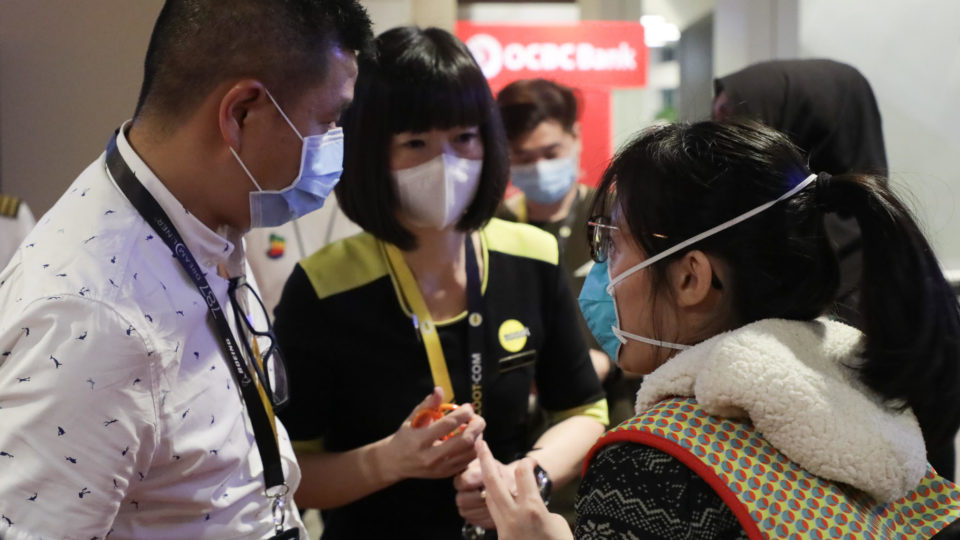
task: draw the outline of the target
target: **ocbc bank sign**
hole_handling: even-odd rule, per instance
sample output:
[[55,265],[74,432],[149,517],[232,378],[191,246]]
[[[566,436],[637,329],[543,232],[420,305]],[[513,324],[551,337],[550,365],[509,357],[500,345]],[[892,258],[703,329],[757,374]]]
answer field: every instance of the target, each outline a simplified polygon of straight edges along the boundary
[[585,21],[577,24],[537,25],[533,26],[476,24],[464,22],[457,23],[457,34],[466,44],[493,87],[501,86],[497,82],[533,77],[546,77],[574,86],[613,87],[634,87],[646,85],[647,52],[643,42],[642,26],[638,23],[611,21]]
[[466,45],[477,60],[485,76],[489,79],[496,77],[503,68],[512,71],[548,72],[557,70],[570,71],[602,71],[609,70],[632,71],[637,70],[637,51],[626,42],[620,42],[617,47],[609,48],[598,47],[586,42],[567,42],[563,43],[537,42],[526,44],[513,42],[504,45],[496,38],[488,34],[476,34],[467,41]]

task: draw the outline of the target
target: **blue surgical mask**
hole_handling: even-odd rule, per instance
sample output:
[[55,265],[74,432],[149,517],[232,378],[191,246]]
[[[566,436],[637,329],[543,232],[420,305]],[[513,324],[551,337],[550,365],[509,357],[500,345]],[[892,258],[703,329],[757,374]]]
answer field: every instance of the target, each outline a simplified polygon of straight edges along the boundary
[[332,129],[323,134],[303,137],[277,103],[268,90],[266,94],[302,142],[302,147],[300,168],[297,176],[289,186],[281,190],[263,190],[232,147],[229,149],[258,190],[249,193],[251,224],[253,228],[278,226],[321,208],[340,178],[342,172],[343,156],[343,132],[341,128]]
[[[620,329],[619,317],[607,262],[595,263],[586,278],[578,300],[583,314],[587,324],[592,333],[605,352],[619,365],[619,349],[629,339],[640,341],[657,346],[683,350],[690,346],[651,339],[626,332]],[[638,267],[646,267],[642,262]]]
[[579,305],[589,329],[606,354],[615,361],[620,343],[612,328],[617,325],[617,315],[613,299],[607,292],[609,277],[606,261],[599,263],[594,263],[585,280],[578,299]]
[[529,200],[542,204],[549,204],[557,202],[567,194],[576,181],[578,174],[578,161],[575,155],[546,160],[540,160],[534,163],[511,166],[511,179],[514,185],[521,190]]

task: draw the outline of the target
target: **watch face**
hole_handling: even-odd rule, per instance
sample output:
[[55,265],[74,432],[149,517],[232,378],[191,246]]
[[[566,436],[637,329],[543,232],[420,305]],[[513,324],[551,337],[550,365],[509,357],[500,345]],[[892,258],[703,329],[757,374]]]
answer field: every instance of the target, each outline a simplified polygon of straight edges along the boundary
[[544,469],[538,465],[536,465],[534,470],[539,490],[544,503],[548,503],[550,498],[552,487],[552,482]]

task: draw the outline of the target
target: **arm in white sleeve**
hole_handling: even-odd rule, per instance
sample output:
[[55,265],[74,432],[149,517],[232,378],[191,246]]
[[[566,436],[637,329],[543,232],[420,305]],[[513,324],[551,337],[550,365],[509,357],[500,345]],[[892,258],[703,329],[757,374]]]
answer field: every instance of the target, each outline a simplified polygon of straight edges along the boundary
[[157,368],[151,368],[151,349],[131,323],[103,303],[78,296],[65,296],[31,302],[20,315],[4,314],[0,319],[0,477],[0,537],[7,539],[35,538],[105,538],[128,489],[141,472],[146,472],[157,444]]

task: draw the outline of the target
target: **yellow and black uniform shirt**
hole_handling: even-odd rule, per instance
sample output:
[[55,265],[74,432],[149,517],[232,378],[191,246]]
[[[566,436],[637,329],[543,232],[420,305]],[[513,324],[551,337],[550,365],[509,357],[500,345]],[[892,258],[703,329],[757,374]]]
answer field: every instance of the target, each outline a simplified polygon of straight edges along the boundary
[[[434,387],[427,356],[387,261],[384,245],[370,234],[362,233],[325,247],[299,264],[289,278],[276,311],[276,333],[288,366],[292,402],[279,414],[295,441],[318,441],[326,451],[347,451],[383,438],[395,432],[410,412]],[[559,264],[555,238],[533,227],[494,219],[480,233],[482,257],[482,289],[484,301],[484,415],[487,425],[484,436],[497,458],[507,463],[526,451],[526,418],[531,387],[535,383],[540,402],[558,420],[581,413],[607,423],[606,403],[577,324],[577,309]],[[451,478],[435,480],[406,480],[353,503],[323,513],[326,538],[378,538],[409,534],[425,538],[459,538],[462,521],[457,512]],[[457,403],[471,402],[467,344],[467,314],[436,323]]]

